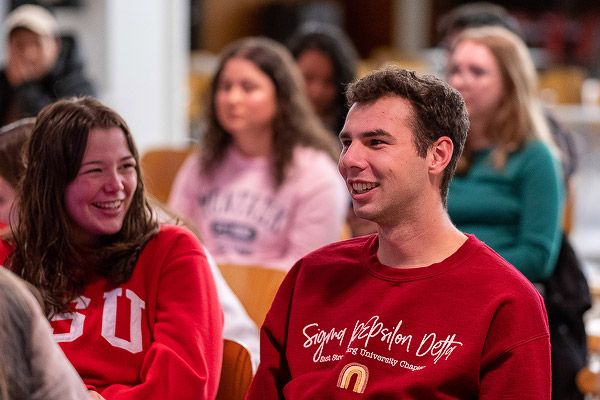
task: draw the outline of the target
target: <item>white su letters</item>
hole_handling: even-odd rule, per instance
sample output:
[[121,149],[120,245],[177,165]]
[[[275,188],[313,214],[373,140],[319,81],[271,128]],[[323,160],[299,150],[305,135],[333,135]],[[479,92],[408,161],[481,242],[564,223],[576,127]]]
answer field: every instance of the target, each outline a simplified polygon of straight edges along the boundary
[[[130,301],[131,308],[130,313],[130,339],[127,340],[116,336],[117,316],[117,299],[123,295],[123,288],[117,288],[104,293],[104,301],[102,323],[102,335],[112,346],[124,349],[134,354],[140,352],[143,348],[141,327],[142,319],[142,311],[145,307],[145,302],[141,299],[131,290],[125,288],[125,295]],[[54,334],[54,337],[57,342],[71,342],[83,335],[85,315],[77,312],[57,314],[52,320],[55,321],[72,320],[69,332],[64,333]],[[80,310],[87,308],[91,300],[81,295],[75,302],[75,309]]]

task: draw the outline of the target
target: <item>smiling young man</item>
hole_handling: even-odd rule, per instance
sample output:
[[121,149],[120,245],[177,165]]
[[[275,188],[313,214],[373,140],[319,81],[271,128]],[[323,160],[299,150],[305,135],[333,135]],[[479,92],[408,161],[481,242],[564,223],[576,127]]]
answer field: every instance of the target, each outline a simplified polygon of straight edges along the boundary
[[550,399],[550,349],[546,314],[541,296],[519,272],[474,236],[462,234],[451,222],[446,211],[447,189],[466,138],[468,119],[463,100],[455,90],[434,77],[420,77],[402,69],[386,69],[374,72],[349,86],[347,96],[351,108],[340,136],[343,147],[338,166],[351,195],[356,215],[377,223],[379,233],[327,246],[302,258],[287,275],[264,322],[261,333],[261,363],[248,393],[247,399],[302,398],[491,399]]

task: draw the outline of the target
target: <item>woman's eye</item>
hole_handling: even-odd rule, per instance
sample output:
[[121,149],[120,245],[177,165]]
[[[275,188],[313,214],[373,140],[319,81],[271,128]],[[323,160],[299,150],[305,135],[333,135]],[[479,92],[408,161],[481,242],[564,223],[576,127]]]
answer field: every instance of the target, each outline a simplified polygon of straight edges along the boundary
[[250,92],[256,88],[256,86],[252,84],[244,84],[243,83],[242,88],[245,92]]
[[482,68],[477,67],[473,67],[472,66],[471,71],[475,76],[481,76],[485,74],[487,72]]
[[232,86],[227,82],[219,82],[216,89],[220,91],[227,91]]

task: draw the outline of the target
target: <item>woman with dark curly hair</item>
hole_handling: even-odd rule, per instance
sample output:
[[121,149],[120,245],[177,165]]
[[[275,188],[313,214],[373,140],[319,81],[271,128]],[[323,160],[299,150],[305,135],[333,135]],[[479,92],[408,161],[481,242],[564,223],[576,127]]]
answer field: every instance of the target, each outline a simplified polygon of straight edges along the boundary
[[222,316],[212,275],[202,246],[192,233],[181,227],[160,224],[145,196],[139,166],[139,157],[129,128],[117,113],[92,98],[75,98],[58,101],[44,108],[37,117],[26,155],[27,167],[16,201],[19,206],[19,222],[8,246],[0,246],[0,264],[6,259],[8,247],[13,249],[4,265],[35,286],[43,297],[46,315],[50,318],[55,338],[96,399],[157,399],[172,398],[185,399],[214,398],[218,385],[222,353]]
[[223,51],[217,71],[210,86],[207,122],[200,155],[193,155],[184,163],[174,183],[169,201],[173,210],[196,225],[205,244],[218,263],[256,264],[287,270],[303,255],[340,237],[349,198],[336,166],[337,145],[312,110],[303,90],[302,78],[286,48],[272,40],[264,38],[246,38],[231,44]]
[[337,136],[343,126],[348,109],[344,94],[346,86],[356,78],[358,63],[358,54],[351,41],[343,31],[336,26],[316,23],[308,23],[299,28],[288,41],[288,46],[304,78],[307,94],[315,111],[326,126]]

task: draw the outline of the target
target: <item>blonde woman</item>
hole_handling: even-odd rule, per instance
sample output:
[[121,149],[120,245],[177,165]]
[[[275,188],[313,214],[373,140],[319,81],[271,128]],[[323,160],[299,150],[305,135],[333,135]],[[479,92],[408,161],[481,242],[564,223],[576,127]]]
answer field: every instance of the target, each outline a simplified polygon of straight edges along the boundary
[[457,169],[457,174],[450,186],[448,202],[449,213],[454,223],[465,232],[474,234],[499,253],[533,282],[539,282],[550,276],[554,268],[561,243],[564,188],[557,149],[553,142],[537,96],[537,75],[527,48],[520,38],[506,29],[498,27],[484,27],[465,30],[454,40],[449,59],[448,82],[462,94],[469,112],[470,128],[465,148]]

